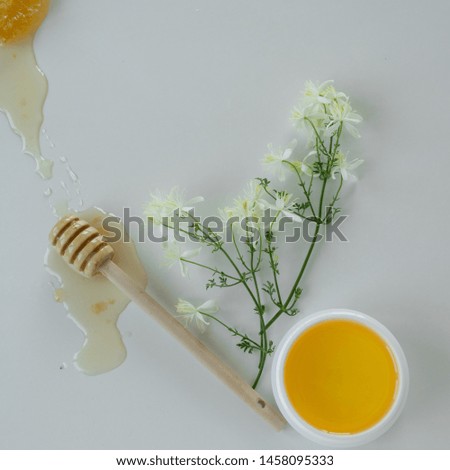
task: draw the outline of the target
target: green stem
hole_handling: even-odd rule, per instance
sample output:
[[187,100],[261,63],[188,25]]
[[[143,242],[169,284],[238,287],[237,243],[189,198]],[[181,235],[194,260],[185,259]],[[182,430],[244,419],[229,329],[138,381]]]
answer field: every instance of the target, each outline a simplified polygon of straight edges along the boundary
[[276,197],[271,193],[270,192],[265,185],[262,185],[263,190],[273,199],[276,200]]
[[241,279],[228,274],[215,268],[210,267],[206,265],[181,257],[180,260],[187,263],[206,269],[220,275],[222,275],[222,274],[231,279],[241,282]]
[[267,240],[268,248],[268,252],[270,260],[270,264],[272,269],[274,282],[279,304],[278,303],[278,307],[282,305],[282,301],[281,294],[279,287],[278,278],[278,274],[274,263],[273,254],[271,249],[272,243],[271,239],[273,227],[273,225],[280,214],[281,210],[280,212],[279,210],[275,217],[275,220],[271,223],[269,235],[269,239]]
[[[266,345],[267,347],[267,337],[260,298],[258,286],[254,270],[251,270],[254,278],[256,290],[256,296],[250,288],[243,274],[240,270],[227,251],[224,249],[222,244],[217,244],[216,241],[211,238],[209,233],[205,229],[204,227],[199,224],[197,226],[205,236],[207,238],[221,251],[233,267],[241,280],[243,285],[252,299],[258,311],[260,319],[260,334],[261,338],[260,351],[260,361],[258,374],[253,384],[254,389],[257,385],[263,370],[267,354]],[[252,261],[253,259],[253,250],[252,252]]]
[[252,246],[250,247],[251,259],[250,265],[251,269],[251,272],[255,287],[257,299],[257,305],[261,307],[261,301],[259,289],[258,282],[256,275],[256,272],[254,268],[254,247]]
[[262,240],[261,229],[259,232],[259,240],[258,244],[259,248],[258,259],[255,267],[255,271],[258,271],[260,267],[262,260]]
[[339,197],[339,195],[343,185],[343,178],[341,174],[340,178],[340,182],[337,190],[335,195],[328,208],[327,213],[325,219],[327,222],[333,208]]
[[316,128],[313,123],[309,118],[305,117],[305,120],[310,124],[314,131],[316,138],[320,144],[322,148],[322,153],[323,151],[324,155],[328,155],[328,152],[325,146],[323,141],[318,133]]
[[250,245],[250,241],[248,239],[248,243],[250,250],[250,263],[251,271],[256,291],[257,301],[256,306],[260,321],[260,355],[258,369],[258,373],[251,387],[255,389],[258,384],[264,368],[267,354],[267,336],[264,318],[264,312],[262,304],[261,299],[258,282],[254,265],[254,257],[255,249],[253,245]]
[[307,266],[317,241],[319,233],[320,227],[322,225],[321,220],[323,207],[323,203],[327,180],[326,178],[323,182],[322,187],[320,198],[319,207],[319,212],[318,216],[320,222],[316,221],[315,231],[309,248],[303,263],[291,290],[283,306],[269,321],[266,325],[266,329],[268,329],[285,311],[295,293],[295,291],[302,278]]
[[[196,241],[201,242],[201,239],[196,234],[181,228],[182,227],[178,227],[177,230],[178,230],[183,233],[184,233],[189,236],[192,236]],[[167,228],[171,230],[174,230],[174,227],[168,224],[162,224],[162,226]]]
[[248,337],[248,335],[240,333],[235,329],[231,327],[213,315],[206,313],[200,311],[201,314],[217,322],[229,331],[235,336],[238,336],[249,341],[253,344],[254,344],[255,348],[259,349],[260,345],[255,341]]
[[[194,219],[194,221],[205,237],[209,239],[211,243],[215,245],[217,249],[221,251],[230,263],[236,272],[243,285],[252,299],[256,306],[257,304],[257,300],[254,294],[247,283],[245,275],[241,272],[239,268],[228,253],[223,247],[223,243],[217,243],[217,241],[211,238],[211,237],[207,230],[200,224]],[[191,214],[189,215],[193,218]]]
[[343,127],[343,123],[341,123],[338,129],[336,136],[336,140],[335,145],[332,156],[333,156],[333,160],[335,156],[340,145],[340,138],[342,131]]
[[[234,232],[232,232],[232,239],[235,249],[237,253],[238,258],[244,267],[247,271],[250,271],[250,269],[245,261],[237,244],[235,237]],[[233,231],[233,228],[232,229]]]
[[310,196],[311,182],[310,185],[310,189],[308,190],[307,191],[306,186],[298,170],[293,163],[286,160],[283,162],[287,163],[292,166],[292,167],[295,171],[299,180],[299,183],[302,188],[302,189],[309,204],[310,209],[313,216],[314,217],[316,217],[313,205],[311,201]]
[[252,385],[252,387],[254,390],[257,386],[261,377],[264,368],[267,355],[266,353],[263,357],[262,361],[260,364],[258,371],[258,373]]
[[312,190],[312,186],[314,178],[314,174],[315,173],[311,172],[309,185],[308,190],[308,194],[311,195]]
[[306,256],[290,293],[282,308],[272,317],[266,325],[266,329],[269,329],[272,324],[284,313],[292,298],[295,292],[295,290],[300,282],[305,271],[310,258],[314,248],[317,241],[318,236],[321,223],[316,222],[315,232]]
[[253,292],[250,288],[246,280],[244,275],[241,272],[236,264],[226,250],[222,247],[219,247],[220,250],[225,256],[236,271],[241,277],[242,283],[252,299],[255,305],[259,305],[258,304],[257,300]]

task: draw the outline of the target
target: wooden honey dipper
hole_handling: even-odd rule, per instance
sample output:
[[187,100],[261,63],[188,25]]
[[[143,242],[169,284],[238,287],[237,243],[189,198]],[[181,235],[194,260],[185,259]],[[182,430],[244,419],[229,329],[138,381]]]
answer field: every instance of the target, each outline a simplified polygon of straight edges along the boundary
[[167,330],[171,333],[212,372],[226,384],[252,408],[258,413],[277,430],[282,429],[286,423],[282,415],[270,405],[247,383],[229,366],[222,361],[213,353],[143,289],[136,284],[133,279],[112,261],[114,250],[103,238],[99,231],[86,222],[71,214],[59,220],[51,230],[49,237],[51,243],[66,262],[81,274],[88,278],[100,273],[108,279],[146,312],[151,315]]

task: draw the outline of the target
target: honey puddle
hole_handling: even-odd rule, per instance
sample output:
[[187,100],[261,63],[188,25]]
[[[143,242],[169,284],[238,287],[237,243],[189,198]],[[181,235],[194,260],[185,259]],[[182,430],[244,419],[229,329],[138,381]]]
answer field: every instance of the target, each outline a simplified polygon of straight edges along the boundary
[[43,108],[47,94],[47,79],[37,65],[33,48],[33,35],[17,43],[7,44],[0,43],[0,109],[7,114],[10,124],[14,131],[22,137],[24,152],[34,157],[37,165],[37,172],[46,180],[52,176],[52,161],[45,158],[41,155],[40,140],[40,131],[43,121]]
[[[85,334],[85,341],[81,349],[75,356],[74,361],[77,368],[86,374],[93,375],[104,373],[119,366],[126,359],[126,350],[119,330],[116,325],[120,315],[128,304],[129,300],[123,293],[100,274],[90,279],[86,279],[69,266],[56,251],[53,247],[49,247],[46,256],[46,266],[49,272],[58,279],[60,285],[55,290],[54,294],[55,300],[64,304],[71,318]],[[138,257],[133,242],[124,243],[122,239],[111,244],[115,250],[114,261],[138,283],[143,289],[147,284],[147,277]],[[97,208],[92,208],[85,211],[77,212],[77,216],[85,220],[104,234],[101,224],[105,216],[110,215]],[[123,234],[123,226],[117,222],[117,226]]]

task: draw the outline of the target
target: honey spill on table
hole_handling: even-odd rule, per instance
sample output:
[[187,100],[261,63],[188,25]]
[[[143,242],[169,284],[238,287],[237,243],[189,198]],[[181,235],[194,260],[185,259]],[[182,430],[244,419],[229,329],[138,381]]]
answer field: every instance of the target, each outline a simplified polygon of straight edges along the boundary
[[[51,246],[46,254],[46,266],[50,273],[59,280],[60,286],[55,289],[55,300],[63,302],[71,318],[85,334],[85,341],[81,349],[74,358],[76,368],[87,374],[92,375],[104,373],[120,365],[126,359],[126,350],[116,324],[120,315],[128,304],[129,300],[122,292],[101,275],[86,279],[69,266]],[[114,261],[137,282],[139,286],[145,288],[147,281],[146,273],[139,260],[133,243],[121,240],[112,243],[114,250]],[[75,214],[88,222],[103,234],[102,221],[107,214],[98,208],[93,208]],[[117,224],[121,231],[123,234],[123,228],[122,224]]]
[[99,314],[107,310],[110,305],[114,305],[116,300],[112,299],[111,300],[98,302],[92,305],[91,308],[92,313],[97,314]]
[[5,0],[0,2],[0,110],[5,112],[14,131],[22,137],[24,152],[34,157],[37,167],[37,171],[42,177],[47,179],[52,176],[52,168],[53,162],[43,157],[40,145],[40,131],[43,121],[43,108],[47,94],[48,85],[46,77],[37,65],[33,46],[34,34],[47,14],[50,0]]
[[64,298],[64,290],[61,288],[55,288],[54,291],[54,300],[57,302],[63,302]]

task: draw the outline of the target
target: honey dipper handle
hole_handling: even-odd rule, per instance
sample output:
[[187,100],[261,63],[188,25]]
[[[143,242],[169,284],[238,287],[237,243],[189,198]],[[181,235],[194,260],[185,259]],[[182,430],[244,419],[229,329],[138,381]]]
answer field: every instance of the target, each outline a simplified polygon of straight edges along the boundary
[[282,415],[274,408],[267,403],[264,399],[229,366],[222,361],[214,354],[209,349],[145,291],[141,288],[120,268],[113,261],[109,260],[100,267],[99,271],[128,296],[134,302],[146,312],[154,317],[166,330],[170,332],[189,350],[220,379],[226,384],[252,408],[258,413],[277,430],[281,430],[286,423]]

